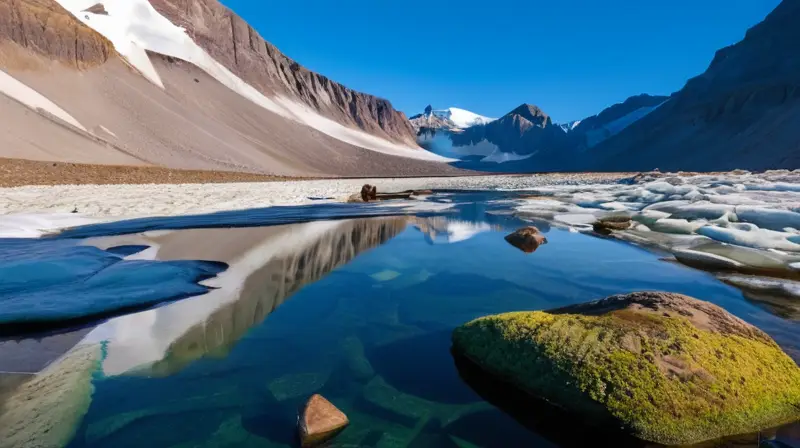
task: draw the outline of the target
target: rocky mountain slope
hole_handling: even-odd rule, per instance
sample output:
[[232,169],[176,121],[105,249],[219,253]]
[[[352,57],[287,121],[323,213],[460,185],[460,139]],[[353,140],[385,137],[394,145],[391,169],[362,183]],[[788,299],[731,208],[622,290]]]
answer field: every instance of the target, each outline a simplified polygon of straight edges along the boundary
[[136,165],[156,165],[178,168],[242,171],[289,175],[380,175],[445,174],[457,171],[415,145],[413,130],[403,114],[393,109],[388,101],[354,91],[305,69],[285,56],[226,8],[211,0],[157,0],[151,4],[141,0],[71,0],[0,0],[0,111],[4,118],[0,124],[0,156],[39,160]]
[[593,152],[597,157],[592,166],[606,170],[642,170],[656,168],[674,170],[720,170],[740,168],[755,170],[774,168],[800,168],[800,52],[796,49],[800,38],[800,0],[783,0],[779,6],[760,23],[749,30],[741,42],[718,51],[705,73],[691,80],[667,102],[617,135],[598,145]]
[[176,25],[184,28],[189,36],[212,57],[249,84],[263,92],[296,98],[328,118],[354,126],[373,134],[395,141],[413,145],[415,140],[413,131],[405,115],[394,109],[387,100],[355,91],[307,69],[283,54],[273,45],[263,39],[260,34],[242,19],[216,0],[152,0],[152,6]]
[[646,94],[641,94],[627,99],[623,102],[616,104],[605,109],[598,114],[584,119],[565,129],[578,150],[584,151],[594,147],[603,141],[618,133],[653,111],[670,97],[664,96],[654,96]]

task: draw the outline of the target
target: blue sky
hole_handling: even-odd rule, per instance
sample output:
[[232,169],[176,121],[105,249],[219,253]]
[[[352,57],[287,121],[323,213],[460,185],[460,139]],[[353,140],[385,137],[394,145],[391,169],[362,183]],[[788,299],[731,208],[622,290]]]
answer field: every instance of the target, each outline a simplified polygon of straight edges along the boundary
[[749,27],[759,22],[779,4],[779,0],[681,0],[659,1],[614,0],[569,0],[433,1],[411,2],[395,0],[308,0],[303,2],[236,0],[222,1],[256,28],[262,36],[298,62],[352,88],[389,99],[395,107],[410,115],[421,111],[428,103],[437,108],[456,106],[496,118],[525,102],[538,105],[558,122],[584,118],[638,93],[668,94],[681,88],[688,78],[704,72],[717,49],[740,41]]

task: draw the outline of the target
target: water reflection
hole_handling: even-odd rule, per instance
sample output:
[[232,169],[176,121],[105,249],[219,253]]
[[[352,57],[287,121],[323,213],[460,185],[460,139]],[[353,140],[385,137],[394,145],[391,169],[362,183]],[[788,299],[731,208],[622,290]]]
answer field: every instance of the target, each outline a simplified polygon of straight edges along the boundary
[[[259,227],[170,229],[171,224],[154,226],[159,230],[120,236],[97,236],[80,242],[133,261],[215,260],[230,268],[202,284],[213,289],[200,296],[111,320],[96,327],[54,339],[0,342],[0,370],[21,366],[32,373],[50,364],[38,377],[0,374],[0,448],[27,440],[74,447],[175,446],[292,446],[297,405],[311,393],[321,392],[350,416],[352,426],[336,439],[340,446],[601,446],[598,432],[579,432],[577,422],[540,413],[521,418],[452,362],[449,338],[452,328],[480,315],[516,310],[554,308],[619,293],[647,289],[672,290],[715,302],[768,332],[798,360],[798,324],[746,302],[738,290],[703,272],[664,262],[652,253],[620,242],[565,231],[536,223],[550,242],[528,257],[504,241],[505,234],[527,224],[505,213],[505,199],[486,201],[483,193],[433,198],[454,206],[444,216],[404,216]],[[781,429],[777,439],[792,446],[796,440],[797,425]],[[619,447],[625,440],[611,437]],[[47,356],[25,356],[40,351]],[[757,446],[750,441],[737,446]],[[59,362],[49,363],[66,352]]]
[[[108,354],[103,363],[103,371],[107,376],[132,371],[142,374],[169,375],[204,356],[223,356],[248,330],[262,321],[296,291],[313,282],[367,250],[382,244],[402,231],[406,227],[407,218],[376,218],[352,221],[324,221],[297,225],[260,228],[214,229],[197,229],[167,233],[146,238],[149,245],[156,250],[149,254],[159,260],[190,259],[214,257],[229,264],[228,270],[205,283],[215,289],[204,295],[152,310],[115,319],[98,327],[87,337],[87,341],[106,341]],[[112,241],[96,241],[92,244],[112,244]]]

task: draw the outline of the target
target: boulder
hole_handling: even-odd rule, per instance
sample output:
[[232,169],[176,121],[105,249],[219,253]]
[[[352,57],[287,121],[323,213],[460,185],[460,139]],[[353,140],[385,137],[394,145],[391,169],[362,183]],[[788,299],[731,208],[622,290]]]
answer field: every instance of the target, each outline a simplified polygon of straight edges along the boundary
[[351,203],[355,203],[401,199],[410,199],[414,196],[420,196],[429,195],[433,193],[431,190],[408,190],[400,192],[378,193],[376,187],[368,184],[365,184],[362,188],[360,193],[354,194],[348,198],[347,202]]
[[361,197],[364,202],[368,202],[371,200],[373,201],[377,199],[377,190],[376,186],[372,186],[368,184],[362,185],[361,193]]
[[349,421],[346,415],[327,400],[319,394],[314,394],[307,402],[298,419],[298,428],[301,441],[301,446],[306,447],[316,446],[332,438],[348,425]]
[[467,358],[493,377],[575,414],[578,419],[600,426],[619,428],[640,439],[666,445],[690,444],[733,435],[751,433],[800,419],[800,368],[768,335],[715,305],[682,295],[662,292],[639,292],[549,311],[518,312],[480,318],[457,328],[453,334],[453,353]]
[[504,240],[526,253],[531,253],[537,250],[539,246],[547,243],[546,237],[536,227],[530,226],[519,229],[511,234],[507,235]]
[[616,230],[628,230],[632,225],[630,216],[609,216],[600,219],[593,224],[593,230],[598,233],[606,234]]

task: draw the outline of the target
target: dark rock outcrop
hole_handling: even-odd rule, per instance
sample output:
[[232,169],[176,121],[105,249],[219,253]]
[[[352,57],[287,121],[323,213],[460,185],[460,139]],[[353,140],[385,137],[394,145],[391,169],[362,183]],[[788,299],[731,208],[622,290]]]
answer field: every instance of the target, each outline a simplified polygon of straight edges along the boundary
[[359,128],[371,134],[410,145],[415,145],[415,134],[405,115],[394,109],[389,101],[353,90],[305,68],[279,51],[275,46],[265,40],[245,21],[216,0],[151,0],[152,6],[175,24],[184,28],[189,36],[215,59],[249,84],[268,95],[282,95],[299,100],[325,116],[349,126]]
[[100,65],[116,54],[112,44],[102,36],[78,21],[54,0],[0,0],[0,67],[8,68],[27,69],[33,68],[43,63],[30,55],[32,53],[76,69],[84,69]]
[[758,170],[773,168],[800,168],[800,54],[797,50],[797,43],[800,39],[800,1],[783,0],[780,5],[761,22],[749,30],[741,42],[718,51],[705,73],[691,80],[660,107],[619,134],[598,145],[596,167],[606,170],[646,170],[657,166],[670,171],[685,170],[703,171],[742,168]]
[[377,199],[377,187],[369,185],[370,184],[365,184],[362,188],[360,193],[361,199],[365,202],[373,201]]

